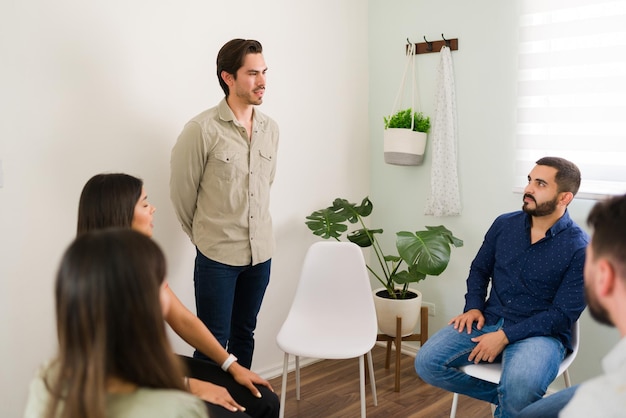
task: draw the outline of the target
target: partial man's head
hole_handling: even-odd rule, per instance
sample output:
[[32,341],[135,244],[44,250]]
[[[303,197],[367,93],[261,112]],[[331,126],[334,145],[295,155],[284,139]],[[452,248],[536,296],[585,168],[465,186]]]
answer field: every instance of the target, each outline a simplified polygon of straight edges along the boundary
[[[593,207],[588,216],[587,223],[593,230],[592,238],[587,250],[584,272],[585,280],[585,293],[591,316],[599,322],[609,325],[615,325],[617,319],[615,310],[610,307],[626,304],[626,195],[621,195],[599,202]],[[618,300],[620,294],[623,299]]]

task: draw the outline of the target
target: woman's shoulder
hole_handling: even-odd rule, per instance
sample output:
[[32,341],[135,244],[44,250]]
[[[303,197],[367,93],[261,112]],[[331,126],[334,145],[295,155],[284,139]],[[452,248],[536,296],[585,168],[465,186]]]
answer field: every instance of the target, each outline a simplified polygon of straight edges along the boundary
[[208,414],[204,402],[195,396],[183,391],[170,389],[162,389],[141,388],[130,394],[123,394],[109,395],[108,404],[108,417],[113,418],[180,418],[185,417],[196,418],[207,418]]

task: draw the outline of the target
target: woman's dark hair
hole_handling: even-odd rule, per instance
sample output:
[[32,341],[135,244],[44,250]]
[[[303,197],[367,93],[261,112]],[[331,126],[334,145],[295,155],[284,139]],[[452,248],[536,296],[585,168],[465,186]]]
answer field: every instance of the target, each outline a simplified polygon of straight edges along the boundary
[[134,209],[141,195],[143,184],[142,180],[127,174],[118,173],[99,174],[92,177],[84,186],[79,201],[77,229],[77,235],[93,230],[111,227],[118,227],[131,228],[134,214]]
[[257,40],[233,39],[225,44],[218,53],[216,62],[217,66],[217,78],[227,98],[229,94],[229,87],[224,81],[221,76],[222,71],[225,71],[230,74],[236,79],[238,69],[242,67],[247,54],[254,53],[262,53],[262,46]]
[[46,384],[51,394],[46,417],[75,418],[106,418],[107,378],[114,377],[141,387],[178,389],[184,390],[182,365],[174,354],[167,339],[160,300],[160,289],[166,273],[166,262],[162,251],[151,238],[130,229],[111,228],[80,234],[64,253],[57,275],[55,287],[57,331],[59,352],[46,377]]

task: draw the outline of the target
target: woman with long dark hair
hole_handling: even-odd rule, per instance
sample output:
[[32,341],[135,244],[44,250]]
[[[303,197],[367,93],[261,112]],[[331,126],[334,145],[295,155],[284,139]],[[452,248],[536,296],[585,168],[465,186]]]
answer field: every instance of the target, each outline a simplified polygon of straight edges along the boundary
[[39,374],[32,383],[25,413],[25,418],[93,418],[136,417],[173,418],[183,417],[206,418],[207,412],[203,402],[185,391],[182,364],[173,352],[167,338],[163,318],[168,313],[170,305],[165,280],[166,265],[163,253],[154,241],[133,230],[116,228],[82,234],[66,250],[56,277],[55,289],[58,354]]
[[[181,356],[185,361],[190,372],[189,386],[192,393],[207,401],[211,417],[236,418],[234,417],[272,418],[279,417],[279,401],[269,382],[241,365],[224,349],[213,335],[197,316],[190,312],[167,286],[167,292],[171,300],[171,307],[165,319],[174,331],[184,340],[196,349],[204,353],[212,362]],[[80,197],[78,213],[77,234],[108,227],[120,227],[133,229],[147,236],[152,236],[154,207],[149,203],[142,180],[130,175],[121,173],[97,174],[85,184]]]

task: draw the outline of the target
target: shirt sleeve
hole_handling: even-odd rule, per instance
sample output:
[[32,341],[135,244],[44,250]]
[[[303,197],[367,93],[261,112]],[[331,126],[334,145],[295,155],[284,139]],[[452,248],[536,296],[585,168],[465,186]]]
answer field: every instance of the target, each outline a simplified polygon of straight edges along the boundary
[[23,417],[26,418],[38,418],[43,416],[49,399],[48,392],[42,376],[39,373],[30,383],[28,396]]
[[472,309],[484,310],[488,287],[493,273],[493,269],[495,261],[495,223],[490,228],[485,236],[483,243],[471,264],[469,275],[466,282],[467,288],[467,292],[465,296],[466,301],[464,311],[466,312]]
[[170,164],[170,197],[175,212],[184,232],[191,238],[193,221],[197,205],[198,189],[205,170],[206,154],[205,143],[200,125],[194,122],[189,122],[184,128],[172,150]]

